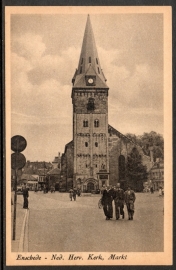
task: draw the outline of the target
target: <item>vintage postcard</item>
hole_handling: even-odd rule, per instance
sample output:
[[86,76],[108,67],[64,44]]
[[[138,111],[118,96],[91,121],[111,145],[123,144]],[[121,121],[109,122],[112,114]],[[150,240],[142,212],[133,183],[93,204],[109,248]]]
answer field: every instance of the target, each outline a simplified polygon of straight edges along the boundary
[[60,6],[26,7],[5,7],[5,91],[6,115],[6,266],[89,265],[172,265],[172,187],[172,34],[172,10],[170,6],[136,7],[84,7]]

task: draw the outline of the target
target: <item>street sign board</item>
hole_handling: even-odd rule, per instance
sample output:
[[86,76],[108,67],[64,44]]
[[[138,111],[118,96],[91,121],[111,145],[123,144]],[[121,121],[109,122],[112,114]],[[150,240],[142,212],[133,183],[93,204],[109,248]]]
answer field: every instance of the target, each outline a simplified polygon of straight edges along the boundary
[[19,135],[15,135],[17,136],[13,136],[11,139],[11,150],[15,152],[21,152],[26,148],[27,144],[27,142],[25,138]]
[[12,154],[11,155],[11,168],[15,170],[15,169],[19,169],[18,170],[23,168],[24,167],[26,163],[26,159],[24,155],[20,153],[14,153]]

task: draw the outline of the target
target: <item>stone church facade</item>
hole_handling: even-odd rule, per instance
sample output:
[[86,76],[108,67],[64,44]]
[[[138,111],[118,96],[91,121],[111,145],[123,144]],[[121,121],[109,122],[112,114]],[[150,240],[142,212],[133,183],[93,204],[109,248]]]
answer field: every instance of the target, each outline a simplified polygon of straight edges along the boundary
[[93,33],[93,31],[89,16],[88,15],[78,67],[75,72],[72,82],[73,86],[71,95],[73,108],[73,140],[65,146],[65,150],[61,157],[61,175],[63,183],[65,183],[67,191],[71,186],[79,187],[84,192],[89,192],[92,190],[101,189],[102,185],[116,185],[118,181],[124,186],[126,181],[125,176],[125,169],[127,158],[130,152],[136,149],[142,157],[142,162],[149,170],[151,166],[150,158],[144,155],[143,150],[129,139],[114,128],[108,124],[108,95],[109,89],[106,83],[106,79],[102,71]]

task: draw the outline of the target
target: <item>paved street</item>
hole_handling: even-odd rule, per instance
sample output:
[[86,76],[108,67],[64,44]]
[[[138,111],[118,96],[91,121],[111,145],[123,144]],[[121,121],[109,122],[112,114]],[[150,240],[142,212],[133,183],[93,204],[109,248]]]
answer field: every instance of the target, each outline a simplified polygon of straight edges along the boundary
[[112,220],[106,222],[103,210],[98,208],[98,201],[101,196],[95,195],[78,197],[76,201],[70,201],[68,193],[59,193],[59,192],[44,194],[41,192],[36,193],[31,191],[29,199],[29,225],[28,229],[29,245],[29,252],[90,252],[88,251],[98,252],[159,252],[163,251],[163,237],[164,231],[163,224],[164,220],[163,209],[163,198],[158,197],[158,192],[153,194],[145,193],[136,193],[135,213],[133,221],[128,221],[126,207],[125,205],[125,219],[116,221],[114,216]]

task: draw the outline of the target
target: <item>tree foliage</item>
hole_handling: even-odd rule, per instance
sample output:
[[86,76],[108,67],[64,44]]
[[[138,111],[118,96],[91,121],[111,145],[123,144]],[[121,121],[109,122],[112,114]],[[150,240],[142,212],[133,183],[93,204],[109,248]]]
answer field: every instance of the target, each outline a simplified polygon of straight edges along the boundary
[[130,185],[134,190],[138,191],[142,191],[143,189],[143,182],[145,182],[147,178],[147,168],[142,163],[142,158],[137,149],[135,148],[133,148],[133,149],[127,158],[126,177],[129,186]]
[[145,133],[142,135],[135,136],[137,135],[129,133],[125,135],[135,143],[141,146],[144,152],[144,154],[150,156],[150,150],[153,150],[153,157],[155,162],[157,158],[164,159],[164,140],[163,136],[153,131],[149,132],[151,133]]

